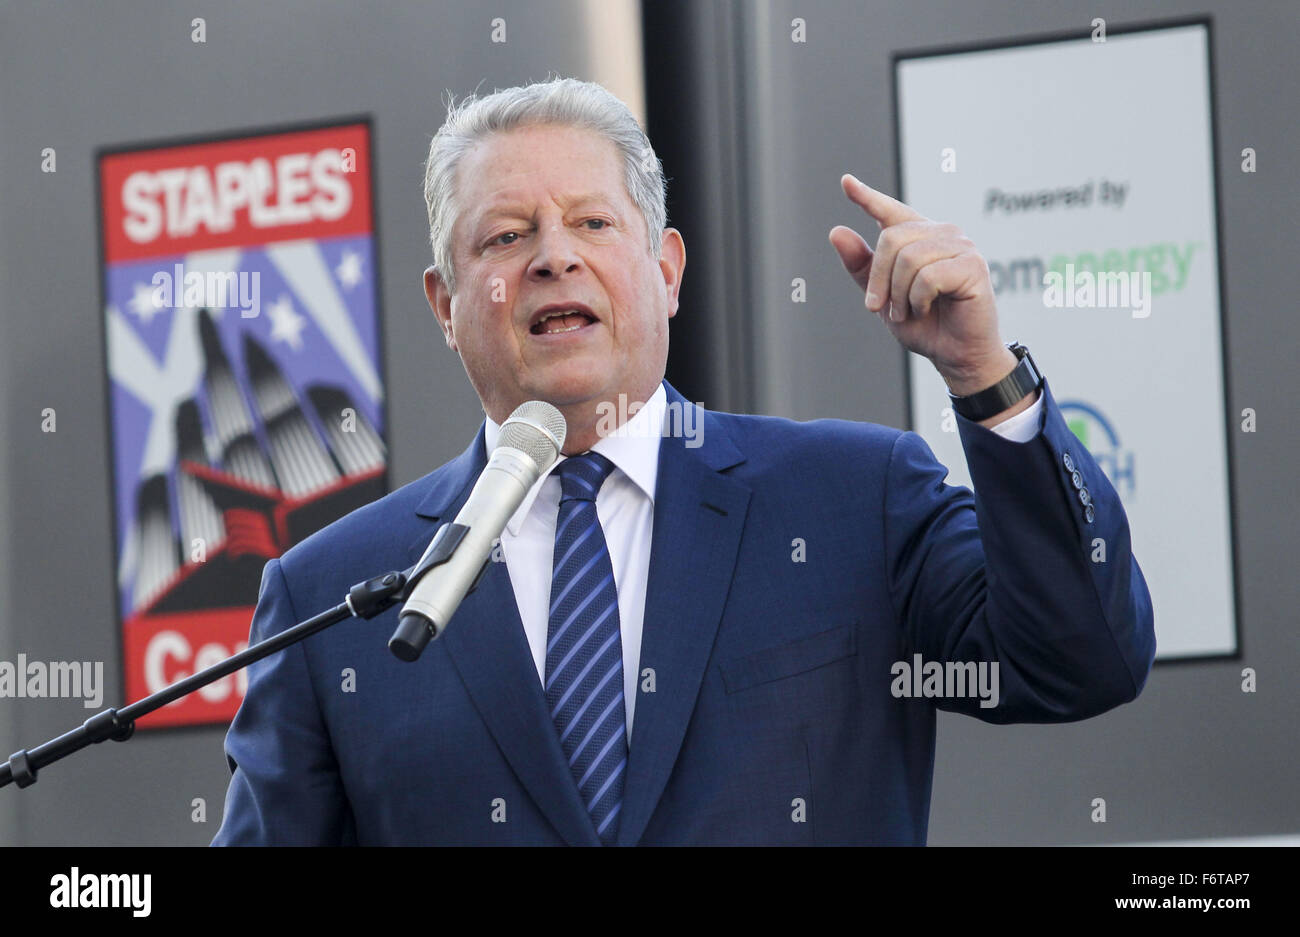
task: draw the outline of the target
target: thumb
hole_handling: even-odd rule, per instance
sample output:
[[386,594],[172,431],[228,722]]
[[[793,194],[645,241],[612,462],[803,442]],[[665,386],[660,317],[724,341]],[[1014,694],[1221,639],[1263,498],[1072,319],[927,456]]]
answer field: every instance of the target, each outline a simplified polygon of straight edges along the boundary
[[840,225],[833,228],[829,234],[830,242],[837,252],[843,266],[861,289],[866,290],[874,254],[867,242],[855,231],[845,226]]

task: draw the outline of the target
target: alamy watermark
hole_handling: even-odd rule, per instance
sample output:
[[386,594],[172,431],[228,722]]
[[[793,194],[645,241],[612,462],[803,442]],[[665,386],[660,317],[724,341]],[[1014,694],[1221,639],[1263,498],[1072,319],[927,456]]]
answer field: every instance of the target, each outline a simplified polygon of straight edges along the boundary
[[891,682],[890,691],[895,698],[979,698],[981,708],[996,708],[999,701],[999,662],[924,661],[919,653],[913,655],[912,661],[896,661],[889,671],[896,678]]
[[51,877],[50,907],[61,909],[81,908],[130,909],[134,917],[148,917],[151,912],[151,873],[113,874],[83,874],[77,866],[73,866],[68,874],[57,874]]
[[1049,308],[1076,308],[1131,309],[1133,318],[1147,318],[1151,313],[1152,272],[1148,270],[1108,271],[1076,270],[1073,264],[1066,264],[1064,274],[1052,270],[1044,275],[1043,304]]
[[[626,394],[619,394],[617,403],[610,401],[602,401],[597,404],[597,415],[596,431],[599,438],[614,437],[625,437],[638,438],[651,434],[651,423],[646,420],[633,420],[644,405],[638,402],[630,402]],[[683,401],[669,401],[665,405],[663,418],[658,435],[665,437],[684,438],[686,448],[699,448],[703,443],[703,419],[705,410],[702,404]]]
[[29,661],[24,653],[18,653],[16,662],[0,661],[0,698],[81,698],[85,708],[99,708],[103,700],[103,673],[104,665],[102,661]]
[[154,273],[151,279],[153,286],[150,299],[155,309],[184,307],[217,309],[240,308],[242,318],[256,318],[260,312],[260,273],[256,271],[187,271],[182,263],[176,263],[171,272],[160,270]]

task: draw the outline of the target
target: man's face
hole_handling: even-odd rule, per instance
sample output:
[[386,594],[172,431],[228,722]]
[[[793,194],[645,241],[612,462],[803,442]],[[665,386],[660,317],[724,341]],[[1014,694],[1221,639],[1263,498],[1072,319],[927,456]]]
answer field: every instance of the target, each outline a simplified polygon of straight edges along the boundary
[[[563,410],[571,425],[599,403],[626,394],[629,401],[646,400],[664,376],[668,346],[668,320],[675,314],[684,258],[682,239],[674,229],[665,230],[661,261],[650,254],[644,218],[626,191],[621,155],[613,144],[590,130],[542,125],[492,135],[465,154],[458,169],[458,215],[451,238],[458,292],[450,297],[433,268],[425,272],[425,291],[450,347],[457,351],[488,415],[499,423],[523,401],[542,398]],[[577,308],[577,312],[560,316],[551,313]]]

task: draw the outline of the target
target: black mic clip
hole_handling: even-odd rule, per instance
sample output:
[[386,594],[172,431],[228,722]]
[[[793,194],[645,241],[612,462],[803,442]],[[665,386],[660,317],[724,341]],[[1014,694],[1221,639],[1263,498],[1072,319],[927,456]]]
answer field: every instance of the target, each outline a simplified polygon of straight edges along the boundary
[[470,529],[468,526],[452,522],[445,524],[439,529],[430,545],[416,565],[406,572],[406,583],[403,598],[409,597],[410,592],[423,576],[433,568],[450,560],[463,539]]
[[[402,597],[406,599],[422,577],[435,567],[449,561],[470,529],[468,526],[452,522],[442,526],[418,563],[405,573],[406,581]],[[399,617],[399,626],[387,645],[393,654],[403,661],[414,662],[435,636],[432,624],[423,615],[407,613]],[[485,562],[468,591],[472,592],[477,586],[489,563]]]
[[356,584],[349,591],[345,599],[345,604],[354,617],[368,619],[375,617],[395,604],[406,592],[407,584],[406,573],[393,571]]

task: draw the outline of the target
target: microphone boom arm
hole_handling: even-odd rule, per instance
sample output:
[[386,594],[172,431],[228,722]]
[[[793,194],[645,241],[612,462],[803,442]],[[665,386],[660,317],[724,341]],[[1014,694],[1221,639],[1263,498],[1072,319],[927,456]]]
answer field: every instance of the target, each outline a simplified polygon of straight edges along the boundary
[[405,599],[411,584],[410,577],[426,558],[407,572],[392,571],[353,585],[342,603],[121,709],[108,708],[91,717],[80,726],[29,750],[21,749],[0,764],[0,789],[12,783],[23,789],[35,783],[39,769],[89,746],[106,740],[125,741],[133,737],[136,720],[252,663],[351,617],[371,619]]

